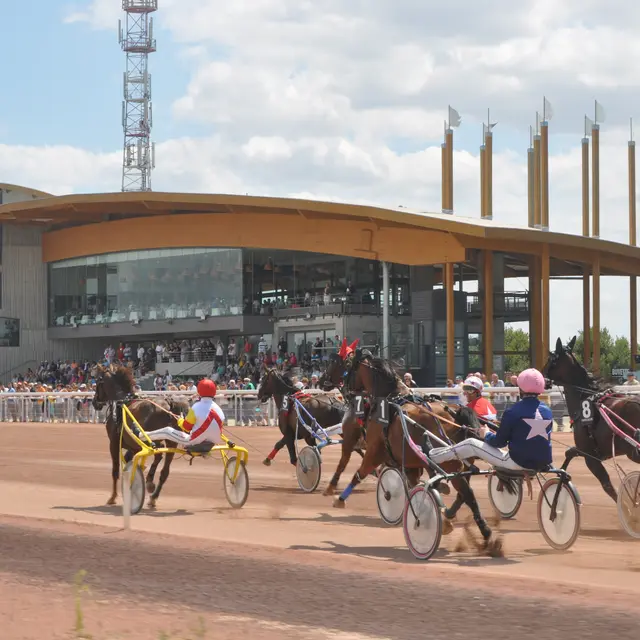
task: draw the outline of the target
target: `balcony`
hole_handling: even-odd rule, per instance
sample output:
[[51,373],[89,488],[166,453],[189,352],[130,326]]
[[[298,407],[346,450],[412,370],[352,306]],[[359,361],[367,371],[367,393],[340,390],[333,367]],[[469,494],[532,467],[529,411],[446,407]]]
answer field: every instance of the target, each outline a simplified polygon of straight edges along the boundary
[[[513,322],[520,321],[527,321],[529,318],[529,296],[528,292],[500,292],[494,294],[494,316],[504,318],[509,321]],[[469,294],[467,298],[467,313],[469,318],[481,318],[482,314],[482,296],[475,294]]]
[[123,0],[122,5],[122,10],[131,13],[148,13],[157,11],[158,7],[158,0]]
[[[328,300],[320,296],[315,298],[291,300],[283,307],[276,307],[273,311],[273,316],[277,319],[283,319],[302,318],[311,319],[315,317],[351,315],[381,315],[382,307],[372,302],[359,300],[355,297],[339,296],[330,296]],[[393,315],[410,315],[411,311],[407,303],[391,313]]]

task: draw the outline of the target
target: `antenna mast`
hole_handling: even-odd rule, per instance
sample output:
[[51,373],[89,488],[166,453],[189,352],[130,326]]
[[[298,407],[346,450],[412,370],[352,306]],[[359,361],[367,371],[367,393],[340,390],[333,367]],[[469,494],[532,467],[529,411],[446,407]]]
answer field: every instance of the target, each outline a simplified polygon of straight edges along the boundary
[[149,15],[158,9],[158,0],[122,0],[122,8],[126,14],[124,31],[121,20],[119,23],[119,41],[127,59],[127,64],[123,82],[124,98],[122,106],[122,121],[124,133],[122,184],[122,192],[151,191],[151,174],[155,164],[155,144],[150,141],[153,120],[151,98],[151,77],[148,71],[148,55],[156,51],[156,42],[153,36],[153,19]]

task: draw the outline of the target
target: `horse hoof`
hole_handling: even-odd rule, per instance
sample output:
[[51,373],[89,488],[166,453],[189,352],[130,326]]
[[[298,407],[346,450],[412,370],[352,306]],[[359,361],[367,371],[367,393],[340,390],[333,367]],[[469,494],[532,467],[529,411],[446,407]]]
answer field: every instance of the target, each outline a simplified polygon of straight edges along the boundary
[[265,458],[263,461],[263,465],[266,466],[271,466],[272,461],[268,458]]
[[106,504],[109,506],[115,505],[116,503],[116,499],[115,497],[111,497]]
[[504,557],[503,541],[501,536],[496,537],[489,538],[485,543],[485,549],[486,553],[489,557],[496,558],[500,558]]
[[154,500],[149,500],[148,505],[147,505],[149,510],[155,510],[156,508],[156,501]]
[[341,509],[345,509],[346,505],[345,501],[341,500],[337,497],[334,501],[333,506],[335,508]]
[[149,494],[151,494],[155,492],[156,487],[154,483],[149,483],[148,485],[147,483],[146,489]]
[[443,526],[442,535],[448,535],[452,533],[454,529],[452,522],[447,518],[443,516]]
[[329,484],[323,493],[323,496],[331,496],[333,495],[335,491],[335,487]]

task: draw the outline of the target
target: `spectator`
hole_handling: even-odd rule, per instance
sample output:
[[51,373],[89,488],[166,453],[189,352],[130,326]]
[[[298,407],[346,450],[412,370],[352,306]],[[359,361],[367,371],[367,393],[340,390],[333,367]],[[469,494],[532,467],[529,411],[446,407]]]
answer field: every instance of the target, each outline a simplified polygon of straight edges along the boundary
[[636,375],[634,371],[629,371],[627,375],[627,379],[624,384],[624,386],[636,386],[640,385],[640,381],[637,380]]
[[417,388],[417,385],[413,379],[412,374],[408,372],[406,373],[405,373],[403,377],[404,383],[407,387],[412,388]]

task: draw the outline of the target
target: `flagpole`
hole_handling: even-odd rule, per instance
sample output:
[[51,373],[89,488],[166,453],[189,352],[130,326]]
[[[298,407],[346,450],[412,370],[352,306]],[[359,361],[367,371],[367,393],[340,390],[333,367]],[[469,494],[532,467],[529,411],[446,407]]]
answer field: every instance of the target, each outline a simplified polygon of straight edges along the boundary
[[[589,164],[589,143],[587,119],[585,115],[585,131],[582,142],[582,234],[587,238],[590,234],[590,187]],[[584,367],[589,367],[591,359],[591,316],[590,283],[590,265],[585,263],[583,267],[583,361]]]
[[492,220],[492,166],[493,140],[490,117],[490,110],[488,109],[488,113],[487,128],[485,134],[485,139],[484,143],[485,147],[485,192],[486,196],[485,219]]
[[534,159],[534,224],[535,228],[540,229],[541,227],[541,186],[540,180],[541,140],[538,128],[539,128],[539,113],[536,111],[536,132],[533,139]]
[[534,160],[533,137],[532,127],[530,125],[530,144],[527,150],[527,156],[528,200],[528,226],[533,228],[535,223],[534,214]]
[[453,214],[454,210],[453,172],[453,131],[449,122],[449,126],[446,132],[447,160],[447,166],[448,180],[447,184],[448,188],[447,208],[449,213]]
[[482,143],[480,147],[480,183],[481,217],[484,220],[487,216],[486,189],[486,148],[485,144],[486,136],[485,124],[482,124],[482,129],[483,133],[482,138]]
[[599,146],[600,138],[599,139],[600,127],[595,121],[592,126],[591,139],[592,137],[592,215],[592,236],[599,239],[599,216],[600,210],[599,206],[600,202],[600,189],[599,178],[600,174],[599,170],[600,166]]
[[543,100],[543,119],[540,129],[541,136],[540,155],[540,185],[541,229],[549,231],[549,135],[548,122],[546,119],[546,97]]
[[[629,183],[628,187],[629,203],[629,244],[636,247],[636,153],[635,142],[633,139],[633,128],[632,119],[630,119],[630,138],[628,146],[628,169]],[[630,369],[635,371],[638,342],[637,337],[637,278],[633,274],[630,278],[630,346],[631,356]]]

